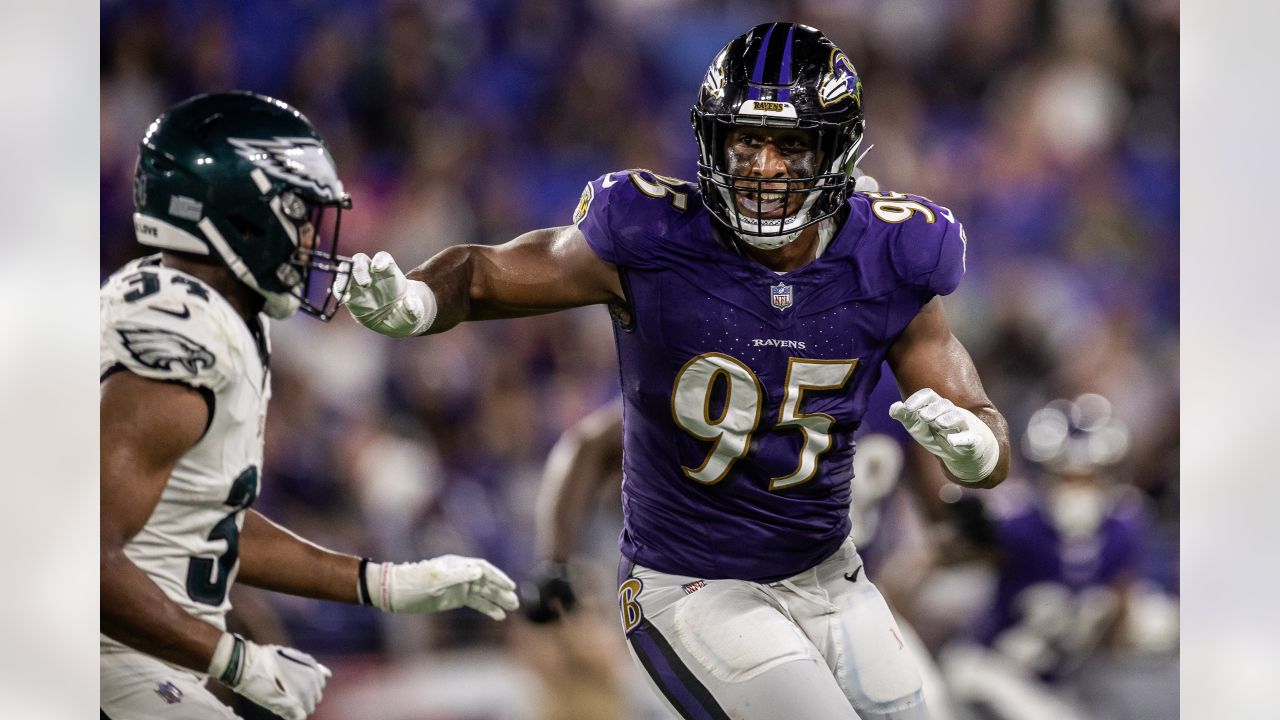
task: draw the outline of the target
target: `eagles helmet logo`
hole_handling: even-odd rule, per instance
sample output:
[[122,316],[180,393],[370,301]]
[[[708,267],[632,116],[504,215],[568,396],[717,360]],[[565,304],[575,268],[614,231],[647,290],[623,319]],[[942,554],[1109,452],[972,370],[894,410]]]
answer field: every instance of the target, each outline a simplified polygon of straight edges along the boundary
[[201,370],[213,367],[216,361],[215,356],[202,345],[178,333],[162,329],[148,328],[122,328],[117,330],[122,342],[133,358],[146,367],[159,370],[175,370],[177,366],[183,368],[193,377],[197,376]]
[[828,72],[824,78],[819,89],[819,102],[821,106],[826,107],[833,104],[846,97],[851,99],[856,103],[860,103],[861,82],[856,70],[847,56],[841,51],[833,48],[829,64]]
[[239,155],[264,171],[267,175],[284,180],[294,185],[311,189],[324,201],[337,201],[344,197],[345,193],[328,152],[322,144],[313,138],[301,137],[277,137],[270,139],[233,138],[226,138]]

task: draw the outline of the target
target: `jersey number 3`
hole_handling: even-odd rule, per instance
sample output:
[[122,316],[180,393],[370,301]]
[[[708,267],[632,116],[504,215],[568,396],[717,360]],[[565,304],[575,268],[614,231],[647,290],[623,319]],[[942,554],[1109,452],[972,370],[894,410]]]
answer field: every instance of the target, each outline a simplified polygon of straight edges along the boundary
[[225,541],[227,550],[215,558],[201,556],[190,558],[186,583],[187,595],[194,601],[213,606],[220,606],[226,597],[229,577],[238,560],[238,548],[239,528],[236,522],[238,515],[256,499],[259,488],[258,468],[251,466],[243,471],[234,482],[224,504],[233,507],[233,511],[214,526],[208,537],[208,541]]
[[[713,484],[723,480],[735,462],[745,456],[750,448],[751,437],[759,425],[764,402],[764,393],[758,377],[742,362],[728,355],[713,352],[697,356],[684,365],[676,377],[672,400],[673,418],[678,426],[698,439],[713,443],[703,463],[698,468],[682,467],[686,476],[702,484]],[[807,482],[816,474],[819,457],[831,448],[830,429],[836,419],[823,413],[802,413],[800,407],[805,391],[832,391],[842,389],[852,376],[858,360],[821,360],[789,358],[784,395],[776,428],[795,428],[802,433],[804,440],[797,468],[789,474],[771,478],[770,490],[780,490]],[[712,392],[720,382],[724,382],[723,405],[715,418],[711,415]]]

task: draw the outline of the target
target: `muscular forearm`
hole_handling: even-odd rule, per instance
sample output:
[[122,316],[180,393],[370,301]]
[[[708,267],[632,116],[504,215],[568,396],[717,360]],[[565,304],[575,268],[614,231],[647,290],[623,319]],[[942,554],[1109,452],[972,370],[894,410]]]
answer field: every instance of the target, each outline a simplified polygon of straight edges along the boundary
[[303,539],[252,510],[247,510],[240,538],[240,566],[238,581],[248,585],[291,595],[351,603],[359,603],[357,579],[361,558],[328,550]]
[[406,274],[407,279],[425,282],[434,294],[437,305],[437,314],[426,334],[443,332],[466,320],[471,319],[471,282],[473,271],[471,245],[460,245],[447,248]]
[[122,550],[103,547],[100,552],[100,620],[102,633],[135,649],[166,661],[201,672],[207,672],[216,644],[224,632],[215,626],[192,616],[167,597],[144,572],[125,556]]

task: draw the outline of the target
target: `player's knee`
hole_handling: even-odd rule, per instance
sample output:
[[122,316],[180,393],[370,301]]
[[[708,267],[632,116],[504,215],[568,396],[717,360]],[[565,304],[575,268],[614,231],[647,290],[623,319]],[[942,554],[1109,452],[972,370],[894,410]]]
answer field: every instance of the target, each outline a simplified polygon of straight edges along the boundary
[[923,677],[913,655],[887,606],[877,592],[866,590],[845,598],[846,605],[841,615],[842,636],[838,675],[850,699],[857,709],[877,713],[902,711],[923,704]]
[[880,662],[866,663],[852,672],[846,673],[845,682],[851,701],[859,711],[870,713],[874,716],[884,714],[896,718],[898,713],[923,705],[923,681],[921,673],[907,654],[890,653],[883,656]]
[[816,658],[816,652],[797,627],[765,601],[743,590],[733,588],[711,592],[712,585],[679,602],[674,615],[674,629],[677,640],[699,665],[717,679],[724,682],[742,682],[758,676],[765,671],[791,661]]

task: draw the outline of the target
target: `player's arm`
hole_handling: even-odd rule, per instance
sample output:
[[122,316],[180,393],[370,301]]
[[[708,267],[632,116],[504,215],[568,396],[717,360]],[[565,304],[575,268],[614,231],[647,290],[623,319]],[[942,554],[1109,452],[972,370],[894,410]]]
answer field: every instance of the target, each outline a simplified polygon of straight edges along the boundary
[[144,527],[177,463],[203,436],[208,416],[204,398],[191,386],[151,380],[126,371],[114,373],[102,384],[100,406],[100,620],[103,633],[135,649],[161,659],[211,675],[244,696],[287,720],[301,720],[315,710],[331,672],[310,656],[294,649],[254,643],[193,617],[166,596],[124,553],[125,544]]
[[483,559],[448,555],[416,562],[398,563],[377,563],[323,548],[300,537],[255,511],[248,510],[240,538],[240,560],[239,583],[292,595],[356,604],[374,605],[387,612],[418,613],[435,612],[466,606],[477,610],[497,620],[503,619],[506,611],[518,608],[514,582],[500,570]]
[[361,564],[361,558],[325,549],[298,536],[253,510],[247,510],[240,536],[240,567],[237,579],[239,583],[286,594],[356,604],[361,601],[357,574]]
[[200,393],[190,386],[149,380],[127,371],[114,373],[101,386],[100,419],[100,578],[101,630],[105,635],[158,658],[202,672],[206,671],[223,631],[194,617],[172,601],[124,553],[125,544],[141,530],[157,504],[176,463],[204,434],[208,409]]
[[557,619],[561,613],[572,610],[576,602],[568,571],[568,563],[591,507],[604,487],[617,481],[622,463],[622,402],[612,402],[587,416],[563,433],[549,454],[542,476],[535,516],[535,553],[540,562],[529,585],[522,589],[526,616],[535,622],[545,622]]
[[890,348],[888,359],[905,401],[894,403],[889,412],[903,424],[918,442],[939,458],[949,477],[967,486],[983,488],[994,487],[1004,480],[1008,472],[1009,446],[1007,422],[988,398],[969,354],[951,332],[940,299],[935,296],[917,315]]
[[351,279],[346,288],[336,288],[356,321],[382,334],[397,337],[443,332],[463,321],[517,317],[594,304],[623,302],[623,293],[616,267],[597,256],[576,225],[531,231],[499,246],[460,245],[447,248],[405,276],[388,253],[381,252],[371,258],[358,253],[353,260]]
[[542,476],[536,512],[535,544],[537,555],[541,559],[563,563],[569,560],[589,510],[602,489],[619,478],[622,458],[622,403],[616,400],[604,406],[584,418],[563,433],[549,454]]

